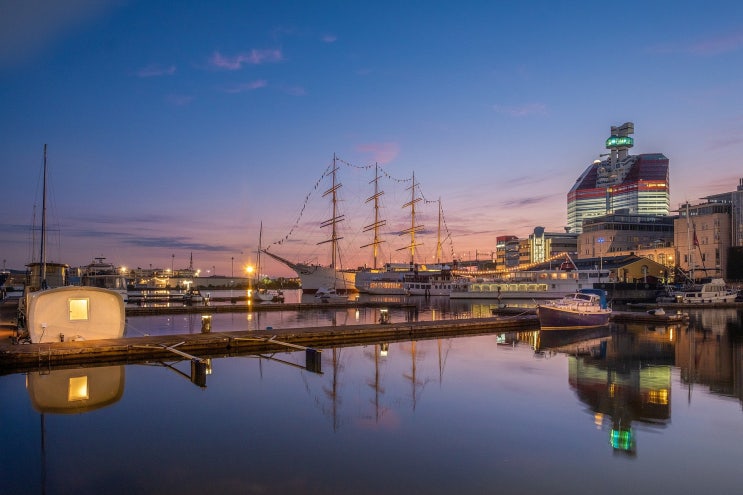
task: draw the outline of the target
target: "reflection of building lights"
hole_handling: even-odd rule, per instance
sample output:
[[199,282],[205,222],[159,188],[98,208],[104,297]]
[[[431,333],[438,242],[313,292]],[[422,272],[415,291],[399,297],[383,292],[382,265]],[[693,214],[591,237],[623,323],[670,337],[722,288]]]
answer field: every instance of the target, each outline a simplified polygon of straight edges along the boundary
[[611,429],[610,442],[613,448],[627,451],[632,449],[633,439],[631,430],[617,430]]
[[603,422],[603,413],[597,412],[594,416],[594,423],[599,430],[601,429]]

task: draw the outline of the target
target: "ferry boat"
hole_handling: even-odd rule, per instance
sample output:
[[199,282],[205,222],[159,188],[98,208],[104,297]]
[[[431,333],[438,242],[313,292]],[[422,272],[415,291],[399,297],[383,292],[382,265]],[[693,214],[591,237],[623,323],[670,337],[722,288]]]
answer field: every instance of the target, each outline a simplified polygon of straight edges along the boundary
[[449,296],[453,291],[462,290],[465,280],[453,276],[451,266],[444,264],[425,265],[394,263],[388,263],[380,270],[367,269],[358,271],[355,278],[355,284],[359,292],[372,295],[409,295],[432,296]]
[[112,264],[107,262],[105,257],[95,257],[93,262],[83,268],[81,276],[81,285],[109,289],[118,292],[126,303],[128,299],[127,286],[126,277],[121,273],[119,269]]
[[583,289],[560,299],[548,301],[537,306],[537,313],[542,330],[574,328],[578,329],[604,326],[608,324],[612,311],[607,305],[606,292],[601,289]]
[[514,270],[492,278],[473,278],[461,285],[460,289],[451,292],[450,297],[456,299],[550,299],[563,297],[582,289],[593,288],[594,284],[609,281],[610,271],[601,268],[591,267],[584,267],[578,268],[569,256],[565,254],[565,261],[557,265],[553,263],[543,263],[529,270]]

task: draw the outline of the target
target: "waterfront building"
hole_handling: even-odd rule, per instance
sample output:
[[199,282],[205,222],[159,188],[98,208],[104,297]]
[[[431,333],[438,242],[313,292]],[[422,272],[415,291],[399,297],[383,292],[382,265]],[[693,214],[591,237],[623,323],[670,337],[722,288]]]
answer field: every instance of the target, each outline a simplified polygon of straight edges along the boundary
[[577,250],[577,234],[566,232],[554,233],[546,232],[544,227],[535,227],[533,233],[527,238],[519,241],[519,267],[544,262],[561,253],[569,253],[574,254]]
[[689,274],[690,278],[695,280],[708,277],[729,279],[728,255],[731,245],[731,210],[730,193],[725,194],[707,197],[705,202],[693,205],[688,203],[682,204],[678,210],[679,215],[674,221],[674,240],[679,260],[678,265],[681,270]]
[[664,266],[667,273],[662,279],[672,278],[678,258],[674,245],[674,217],[669,216],[620,214],[612,214],[586,220],[583,225],[583,231],[578,237],[578,259],[625,255],[635,255],[647,258]]
[[570,232],[581,233],[584,220],[622,211],[632,214],[665,216],[669,214],[670,200],[669,177],[669,159],[660,153],[630,155],[629,150],[633,145],[634,123],[628,122],[620,126],[611,128],[611,135],[604,143],[609,152],[603,160],[596,160],[585,169],[567,194],[568,226]]

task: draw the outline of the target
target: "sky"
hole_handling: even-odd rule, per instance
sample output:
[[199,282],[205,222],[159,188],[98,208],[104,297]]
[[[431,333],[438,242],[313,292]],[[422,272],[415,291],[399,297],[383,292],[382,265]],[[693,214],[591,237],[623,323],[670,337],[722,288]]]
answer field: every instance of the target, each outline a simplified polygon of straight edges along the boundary
[[[121,267],[185,268],[190,264],[208,274],[238,276],[247,264],[256,265],[258,245],[293,261],[329,262],[329,232],[319,224],[330,217],[328,173],[336,155],[342,259],[344,266],[371,265],[371,233],[362,230],[374,221],[372,194],[375,163],[380,170],[383,261],[407,261],[409,237],[398,235],[410,225],[411,176],[416,175],[418,262],[434,262],[441,238],[443,259],[489,257],[499,235],[528,236],[538,226],[562,232],[567,222],[566,195],[581,172],[604,152],[611,126],[635,122],[633,153],[664,153],[670,160],[671,209],[708,195],[735,190],[743,173],[743,3],[736,1],[541,1],[252,1],[0,0],[0,257],[5,268],[18,269],[38,258],[44,144],[48,146],[47,259],[80,267],[101,256]],[[273,276],[292,275],[286,267],[262,256],[260,272]]]

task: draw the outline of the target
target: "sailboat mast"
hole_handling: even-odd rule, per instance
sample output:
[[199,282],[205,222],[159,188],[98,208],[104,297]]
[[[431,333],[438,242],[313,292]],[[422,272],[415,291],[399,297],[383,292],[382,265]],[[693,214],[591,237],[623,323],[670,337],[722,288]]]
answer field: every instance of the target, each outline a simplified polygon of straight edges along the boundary
[[441,263],[442,250],[441,237],[442,210],[441,203],[441,199],[439,196],[438,203],[438,220],[437,237],[436,262]]
[[321,227],[331,226],[332,227],[330,239],[317,244],[331,243],[331,269],[337,269],[337,242],[343,238],[338,236],[337,231],[337,223],[338,223],[344,220],[344,215],[338,215],[337,196],[337,190],[341,187],[341,183],[337,183],[337,178],[336,174],[337,170],[337,158],[335,153],[333,157],[332,180],[331,188],[323,193],[323,197],[331,194],[332,208],[332,218],[321,223]]
[[690,218],[689,204],[687,200],[686,207],[687,229],[687,241],[689,264],[690,271],[692,283],[695,283],[694,265],[693,254],[693,248],[692,244],[691,233],[692,223]]
[[415,176],[413,171],[412,179],[412,183],[410,187],[411,193],[411,201],[402,206],[404,207],[402,208],[411,207],[411,227],[402,232],[401,235],[410,233],[411,239],[410,245],[397,250],[410,249],[410,265],[414,264],[415,254],[415,247],[420,244],[415,243],[415,233],[423,228],[423,225],[415,225],[415,204],[423,198],[416,198],[416,187]]
[[258,243],[257,258],[257,275],[260,280],[261,261],[262,239],[262,221],[260,222],[259,237]]
[[379,181],[378,164],[375,163],[375,178],[370,182],[374,184],[374,193],[371,197],[367,198],[366,203],[370,201],[374,201],[374,222],[370,225],[364,227],[363,231],[366,232],[373,230],[374,234],[373,242],[362,246],[362,248],[366,247],[373,246],[373,268],[376,269],[378,265],[378,246],[382,242],[379,237],[379,229],[386,224],[386,220],[379,220],[379,197],[385,193],[379,190]]
[[46,257],[46,215],[47,207],[46,203],[47,191],[47,144],[44,145],[43,166],[43,176],[42,209],[41,241],[40,246],[40,258],[39,260],[41,265],[40,280],[40,284],[41,288],[46,288],[47,284],[46,278],[47,274]]

